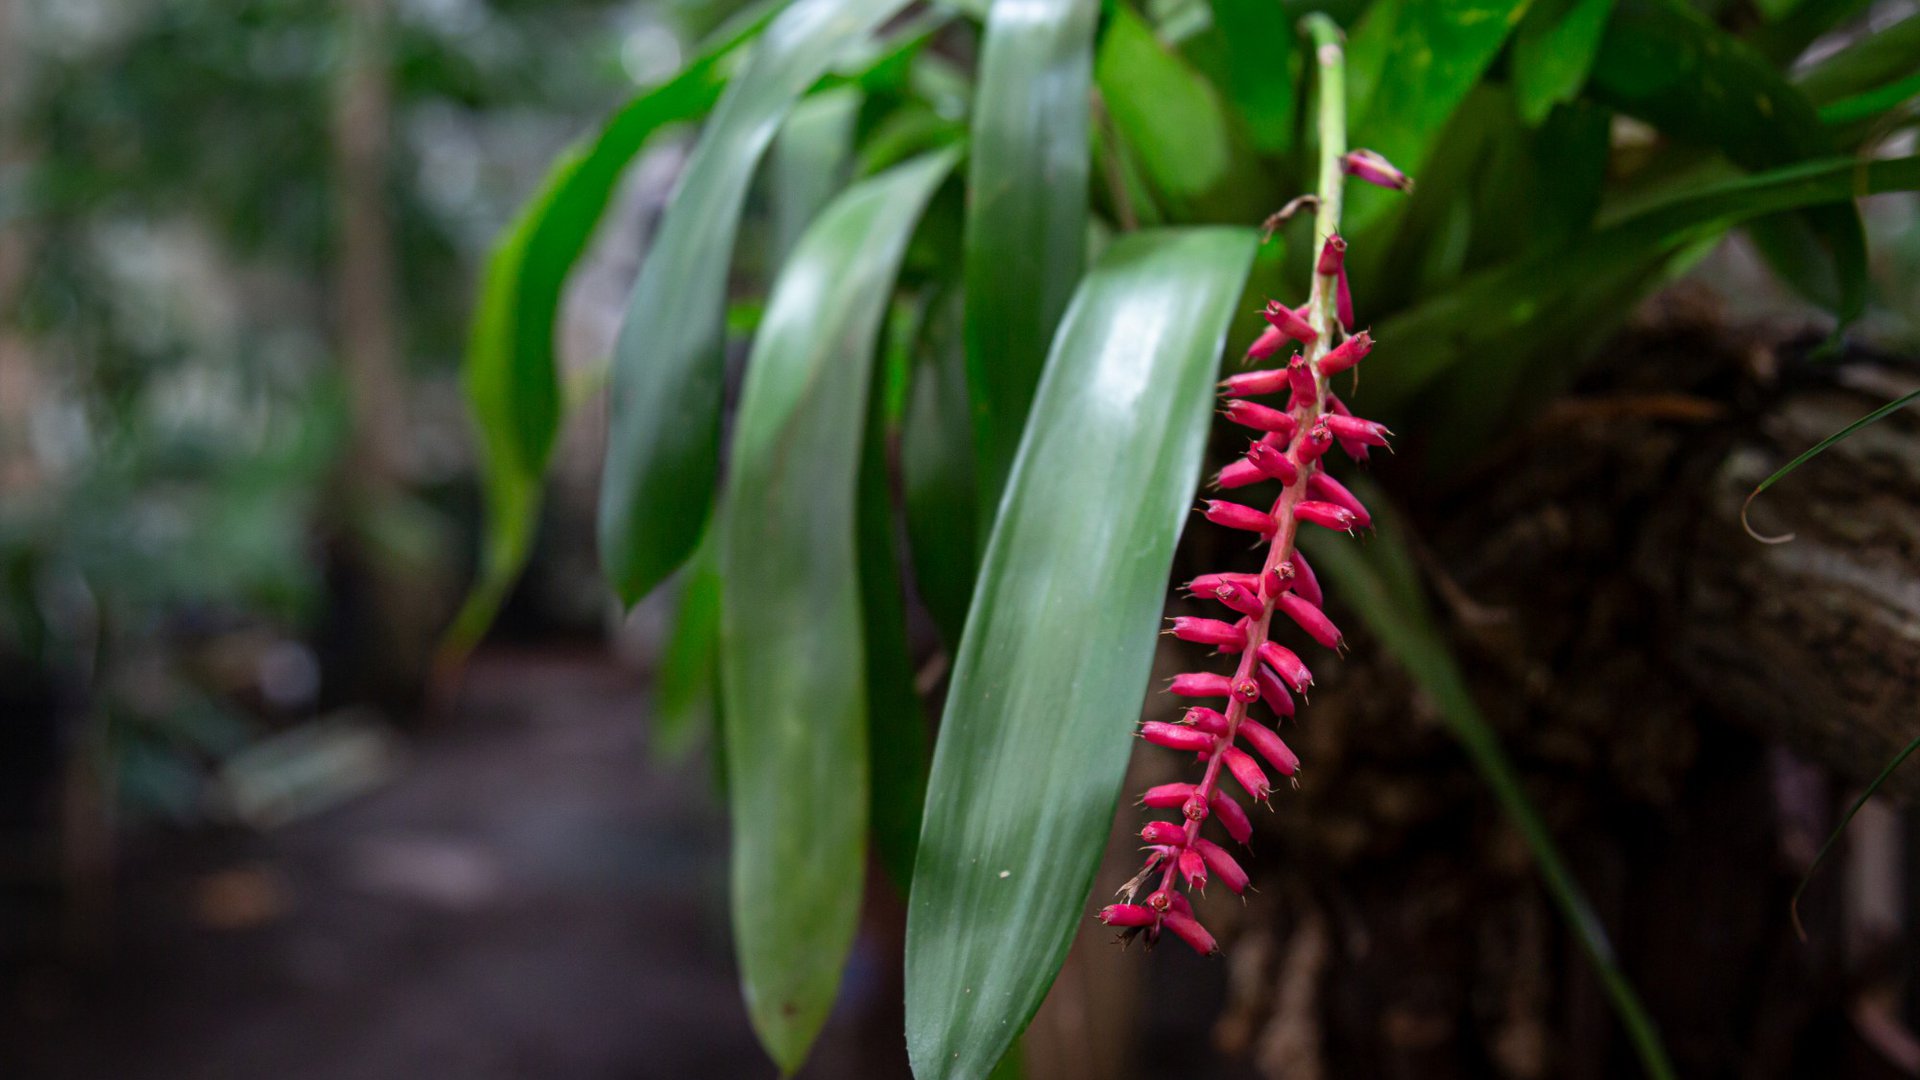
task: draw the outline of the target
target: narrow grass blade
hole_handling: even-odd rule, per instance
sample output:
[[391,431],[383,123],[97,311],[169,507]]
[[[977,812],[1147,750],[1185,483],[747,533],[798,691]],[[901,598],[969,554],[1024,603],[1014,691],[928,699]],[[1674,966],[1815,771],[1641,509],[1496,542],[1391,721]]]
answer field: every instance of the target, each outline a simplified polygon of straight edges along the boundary
[[1865,804],[1916,749],[1920,749],[1920,737],[1916,737],[1900,750],[1850,806],[1835,829],[1822,845],[1791,898],[1789,912],[1797,936],[1804,942],[1807,936],[1799,914],[1799,903],[1819,866],[1847,829],[1853,819]]
[[1118,239],[1086,276],[1059,329],[984,557],[937,744],[907,921],[907,1010],[908,1049],[918,1080],[984,1077],[1027,1024],[1059,969],[1085,905],[1112,819],[1150,669],[1173,547],[1189,514],[1213,399],[1211,386],[1226,331],[1255,253],[1254,234],[1235,228],[1135,232]]
[[1916,390],[1887,403],[1838,430],[1799,455],[1758,484],[1743,502],[1740,517],[1743,529],[1756,540],[1770,544],[1787,543],[1795,537],[1792,533],[1765,537],[1754,530],[1748,520],[1748,513],[1753,503],[1763,492],[1810,460],[1864,428],[1903,408],[1920,400],[1920,390]]

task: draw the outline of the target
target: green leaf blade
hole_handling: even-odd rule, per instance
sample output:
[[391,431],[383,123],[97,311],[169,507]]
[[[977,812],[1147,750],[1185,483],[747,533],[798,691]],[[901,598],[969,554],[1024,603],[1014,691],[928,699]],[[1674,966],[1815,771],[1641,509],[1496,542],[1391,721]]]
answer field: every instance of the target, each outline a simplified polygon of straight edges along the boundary
[[798,1069],[832,1006],[860,910],[868,821],[868,708],[857,516],[862,452],[876,336],[902,255],[926,200],[955,163],[952,151],[922,157],[847,190],[805,233],[778,279],[753,350],[739,411],[721,535],[722,677],[730,807],[734,829],[732,872],[733,922],[749,1015],[763,1044],[784,1071]]
[[1132,724],[1144,697],[1174,544],[1187,517],[1209,420],[1217,359],[1255,251],[1253,234],[1236,228],[1140,232],[1118,239],[1083,282],[1060,328],[982,565],[935,755],[909,913],[907,941],[907,1021],[909,1052],[919,1080],[986,1075],[1037,1009],[1082,918],[1132,744]]
[[711,509],[717,472],[722,376],[721,354],[728,266],[743,204],[752,175],[793,102],[849,47],[905,7],[905,0],[798,0],[770,23],[739,73],[731,80],[676,189],[631,297],[615,349],[606,467],[602,484],[598,532],[602,565],[617,594],[631,604],[691,555]]

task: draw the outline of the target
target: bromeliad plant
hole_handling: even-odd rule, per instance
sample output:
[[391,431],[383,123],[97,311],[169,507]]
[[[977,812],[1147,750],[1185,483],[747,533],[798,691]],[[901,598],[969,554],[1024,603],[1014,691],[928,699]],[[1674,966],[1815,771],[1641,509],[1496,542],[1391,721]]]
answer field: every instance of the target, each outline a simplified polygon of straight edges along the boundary
[[[1259,568],[1195,582],[1241,618],[1174,627],[1238,657],[1235,670],[1180,681],[1226,703],[1149,736],[1207,756],[1199,784],[1150,795],[1182,818],[1156,823],[1145,903],[1107,917],[1209,943],[1167,886],[1243,875],[1199,833],[1202,813],[1241,833],[1222,773],[1265,794],[1257,758],[1285,775],[1294,758],[1247,710],[1255,697],[1283,710],[1308,673],[1269,633],[1276,621],[1337,641],[1297,542],[1301,523],[1364,528],[1367,511],[1321,468],[1330,445],[1364,452],[1385,430],[1346,414],[1327,377],[1371,346],[1349,309],[1357,292],[1393,361],[1370,366],[1359,405],[1388,423],[1441,412],[1446,426],[1411,425],[1421,461],[1446,462],[1566,385],[1631,303],[1733,227],[1744,226],[1788,281],[1847,320],[1864,302],[1864,240],[1853,198],[1920,186],[1920,159],[1873,159],[1876,140],[1910,122],[1897,46],[1920,40],[1917,18],[1787,76],[1786,69],[1849,5],[1776,5],[1741,40],[1678,0],[1355,1],[1337,6],[1350,34],[1291,0],[1176,0],[1153,22],[1123,1],[996,0],[984,9],[896,0],[769,0],[742,13],[678,76],[641,94],[556,167],[490,261],[466,376],[483,443],[490,521],[479,585],[448,640],[451,659],[479,637],[531,550],[545,468],[565,412],[552,343],[563,287],[631,160],[659,131],[704,121],[642,266],[613,355],[598,541],[610,584],[627,604],[683,575],[654,725],[679,732],[717,716],[733,824],[733,925],[749,1013],[768,1052],[787,1071],[800,1066],[834,999],[858,917],[869,848],[908,895],[907,1046],[921,1078],[983,1076],[1037,1009],[1087,913],[1149,676],[1175,545],[1191,510],[1225,341],[1271,361],[1285,336],[1303,345],[1298,361],[1230,377],[1228,417],[1261,435],[1220,485],[1282,484],[1272,510],[1213,503],[1208,517],[1272,535]],[[1386,506],[1374,503],[1383,526],[1373,544],[1315,549],[1314,565],[1434,700],[1524,837],[1651,1073],[1666,1074],[1657,1038],[1433,628]],[[925,604],[951,663],[932,760],[904,611]],[[1318,175],[1316,224],[1262,250],[1253,222]],[[750,341],[731,425],[722,425],[730,332]],[[1344,172],[1393,183],[1388,161],[1420,177],[1418,199],[1342,183]],[[1312,274],[1304,306],[1250,304]],[[1656,133],[1615,144],[1616,116]],[[1346,154],[1347,121],[1377,154]]]

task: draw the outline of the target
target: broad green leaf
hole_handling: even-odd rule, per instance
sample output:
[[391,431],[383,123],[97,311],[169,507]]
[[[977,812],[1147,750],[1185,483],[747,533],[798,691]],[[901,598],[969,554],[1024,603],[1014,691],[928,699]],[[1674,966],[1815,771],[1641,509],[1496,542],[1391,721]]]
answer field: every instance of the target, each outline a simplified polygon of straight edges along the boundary
[[796,105],[773,142],[769,155],[767,192],[771,221],[773,266],[780,265],[823,205],[848,181],[852,164],[854,130],[864,96],[856,86],[839,86],[804,99]]
[[1530,125],[1540,125],[1555,105],[1571,102],[1587,79],[1613,7],[1613,0],[1536,0],[1516,31],[1511,60],[1511,79],[1520,115]]
[[1180,57],[1164,46],[1140,17],[1123,6],[1115,8],[1103,35],[1095,67],[1096,81],[1114,126],[1170,212],[1178,219],[1244,220],[1261,214],[1260,204],[1269,197],[1247,145],[1236,131],[1214,88]]
[[1294,28],[1280,0],[1212,0],[1213,19],[1225,68],[1224,89],[1248,127],[1255,147],[1267,153],[1284,153],[1293,145],[1298,104],[1299,55]]
[[[1672,138],[1716,149],[1744,169],[1755,171],[1836,155],[1838,147],[1811,104],[1770,62],[1678,0],[1623,0],[1610,23],[1593,69],[1590,90],[1596,101],[1650,123]],[[1798,290],[1850,321],[1864,306],[1866,290],[1865,240],[1857,211],[1850,206],[1824,206],[1790,217],[1754,222],[1750,232],[1776,271]]]
[[668,761],[679,760],[709,732],[715,729],[720,716],[719,685],[720,608],[722,585],[719,568],[716,530],[711,527],[684,571],[670,632],[660,654],[654,680],[650,748],[654,755]]
[[832,1004],[860,910],[869,812],[867,652],[857,525],[861,460],[876,339],[901,258],[926,200],[954,164],[951,150],[907,163],[848,189],[807,230],[778,278],[750,358],[735,428],[720,551],[723,581],[721,662],[731,818],[733,923],[749,1016],[761,1041],[782,1069],[791,1072],[802,1063]]
[[590,140],[563,153],[489,257],[463,372],[464,385],[480,436],[486,520],[478,579],[443,641],[441,664],[456,663],[484,634],[527,560],[537,522],[542,479],[560,420],[562,402],[554,352],[557,317],[567,276],[587,245],[624,170],[650,138],[665,126],[696,119],[712,108],[740,50],[770,19],[775,7],[764,4],[713,43],[679,75],[631,100]]
[[1743,528],[1753,537],[1766,543],[1784,543],[1794,538],[1792,533],[1771,537],[1764,537],[1754,531],[1748,521],[1748,511],[1755,499],[1775,484],[1812,459],[1866,427],[1920,400],[1920,389],[1890,401],[1843,427],[1800,454],[1758,484],[1744,502],[1740,516]]
[[1120,237],[1088,273],[1061,324],[984,556],[936,747],[909,911],[906,960],[908,1048],[918,1080],[984,1077],[1027,1024],[1057,972],[1085,906],[1112,819],[1150,669],[1174,544],[1189,514],[1213,402],[1211,385],[1225,335],[1254,255],[1255,237],[1243,229],[1143,231]]
[[745,193],[759,160],[794,102],[843,51],[898,12],[906,0],[798,0],[771,22],[726,90],[681,177],[633,291],[615,348],[606,463],[602,481],[598,532],[602,565],[615,590],[629,604],[645,594],[691,553],[710,511],[716,482],[722,382],[721,351],[728,267]]
[[1303,536],[1316,568],[1338,587],[1328,592],[1353,608],[1383,648],[1401,664],[1440,711],[1441,716],[1528,847],[1546,889],[1592,963],[1647,1075],[1662,1080],[1676,1076],[1657,1030],[1619,964],[1603,925],[1532,803],[1497,734],[1480,711],[1451,652],[1428,607],[1412,560],[1404,545],[1405,524],[1368,485],[1358,485],[1380,524],[1375,540],[1364,547],[1323,535]]
[[1087,241],[1089,153],[1089,91],[1097,0],[996,0],[989,13],[977,76],[968,175],[969,202],[964,241],[965,337],[981,506],[995,506],[1014,454],[1055,326],[1080,276]]
[[963,301],[957,289],[931,300],[916,352],[901,445],[905,507],[916,585],[949,648],[957,646],[968,608],[977,564],[977,536],[973,448],[969,426],[964,347],[962,335]]
[[[1355,54],[1379,53],[1378,74],[1364,115],[1354,127],[1355,144],[1375,150],[1417,178],[1446,123],[1479,80],[1528,8],[1528,0],[1387,0],[1398,9],[1391,19],[1386,11],[1369,17],[1368,36],[1382,44],[1355,43]],[[1356,234],[1396,205],[1394,194],[1364,185],[1354,185],[1348,196],[1346,230]]]

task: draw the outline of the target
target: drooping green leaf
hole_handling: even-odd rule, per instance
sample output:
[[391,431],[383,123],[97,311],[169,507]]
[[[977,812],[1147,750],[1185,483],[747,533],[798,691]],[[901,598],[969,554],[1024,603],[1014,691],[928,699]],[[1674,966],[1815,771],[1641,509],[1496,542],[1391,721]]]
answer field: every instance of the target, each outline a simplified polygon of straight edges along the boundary
[[1362,547],[1324,534],[1302,536],[1317,569],[1338,587],[1328,592],[1353,608],[1384,649],[1400,663],[1434,704],[1514,827],[1524,838],[1546,890],[1596,969],[1608,997],[1649,1077],[1666,1080],[1676,1075],[1654,1023],[1618,963],[1606,930],[1540,817],[1495,732],[1481,712],[1428,607],[1414,564],[1403,543],[1405,525],[1378,494],[1361,482],[1362,497],[1374,509],[1379,531],[1373,542]]
[[770,205],[773,265],[778,267],[822,206],[848,181],[852,164],[854,129],[864,96],[856,86],[840,86],[805,98],[795,106],[771,146],[768,163],[767,197]]
[[1520,115],[1530,126],[1542,123],[1555,105],[1571,102],[1587,79],[1613,7],[1613,0],[1536,0],[1516,31],[1513,47],[1511,77]]
[[489,257],[463,373],[464,385],[480,436],[486,521],[478,579],[442,643],[442,663],[454,663],[482,637],[526,562],[536,528],[543,474],[560,421],[562,400],[554,352],[557,319],[564,285],[602,216],[620,176],[650,138],[665,126],[696,119],[712,107],[742,48],[771,18],[776,6],[762,3],[705,49],[683,72],[656,88],[641,93],[615,114],[592,140],[563,153]]
[[1265,153],[1285,153],[1293,144],[1297,109],[1300,57],[1295,45],[1296,36],[1281,0],[1212,0],[1214,32],[1224,63],[1224,90],[1246,124],[1255,147]]
[[1866,427],[1920,400],[1920,389],[1886,403],[1828,436],[1797,456],[1758,484],[1745,500],[1740,515],[1743,528],[1756,539],[1766,543],[1783,543],[1793,539],[1792,533],[1766,538],[1754,531],[1748,521],[1748,511],[1755,499],[1775,484],[1812,459]]
[[1189,513],[1212,402],[1210,383],[1254,253],[1254,235],[1238,228],[1137,232],[1121,237],[1089,271],[1060,327],[982,564],[935,754],[907,929],[907,1031],[910,1056],[919,1080],[983,1077],[1024,1028],[1057,973],[1084,908],[1111,822],[1150,668],[1173,546]]
[[655,756],[668,761],[678,761],[709,732],[714,730],[721,714],[719,696],[720,608],[722,587],[715,530],[711,528],[685,569],[670,632],[662,649],[654,678],[650,750]]
[[682,175],[633,291],[615,349],[606,462],[602,483],[598,532],[602,565],[616,592],[630,604],[646,593],[691,553],[712,506],[717,469],[722,370],[720,361],[727,271],[747,184],[780,123],[797,99],[845,49],[899,11],[906,0],[799,0],[774,19],[729,84]]
[[979,64],[968,172],[969,202],[964,241],[965,337],[981,506],[994,507],[1011,463],[1054,329],[1080,275],[1087,244],[1091,51],[1099,0],[996,0],[990,11]]
[[930,301],[923,331],[919,338],[902,437],[902,466],[906,517],[918,590],[950,649],[958,644],[969,603],[978,558],[973,449],[969,428],[961,297],[957,289]]
[[901,257],[925,202],[955,163],[950,150],[913,161],[854,186],[833,201],[804,235],[776,282],[748,367],[736,424],[722,533],[722,675],[733,842],[732,875],[733,923],[748,1011],[756,1032],[774,1060],[789,1073],[801,1064],[834,999],[860,908],[869,812],[867,652],[857,525],[861,462],[875,343]]
[[1269,198],[1247,145],[1224,108],[1215,89],[1180,57],[1162,44],[1145,21],[1125,6],[1115,8],[1103,35],[1095,68],[1096,81],[1116,131],[1123,138],[1168,210],[1182,220],[1245,220],[1260,215],[1262,202]]
[[[1812,105],[1769,61],[1678,0],[1623,0],[1609,25],[1593,69],[1591,92],[1599,102],[1652,124],[1673,138],[1718,150],[1744,169],[1757,171],[1835,155],[1838,147]],[[1789,217],[1754,221],[1749,231],[1777,273],[1803,293],[1849,321],[1864,307],[1866,292],[1865,238],[1856,209],[1849,206],[1823,206]]]

